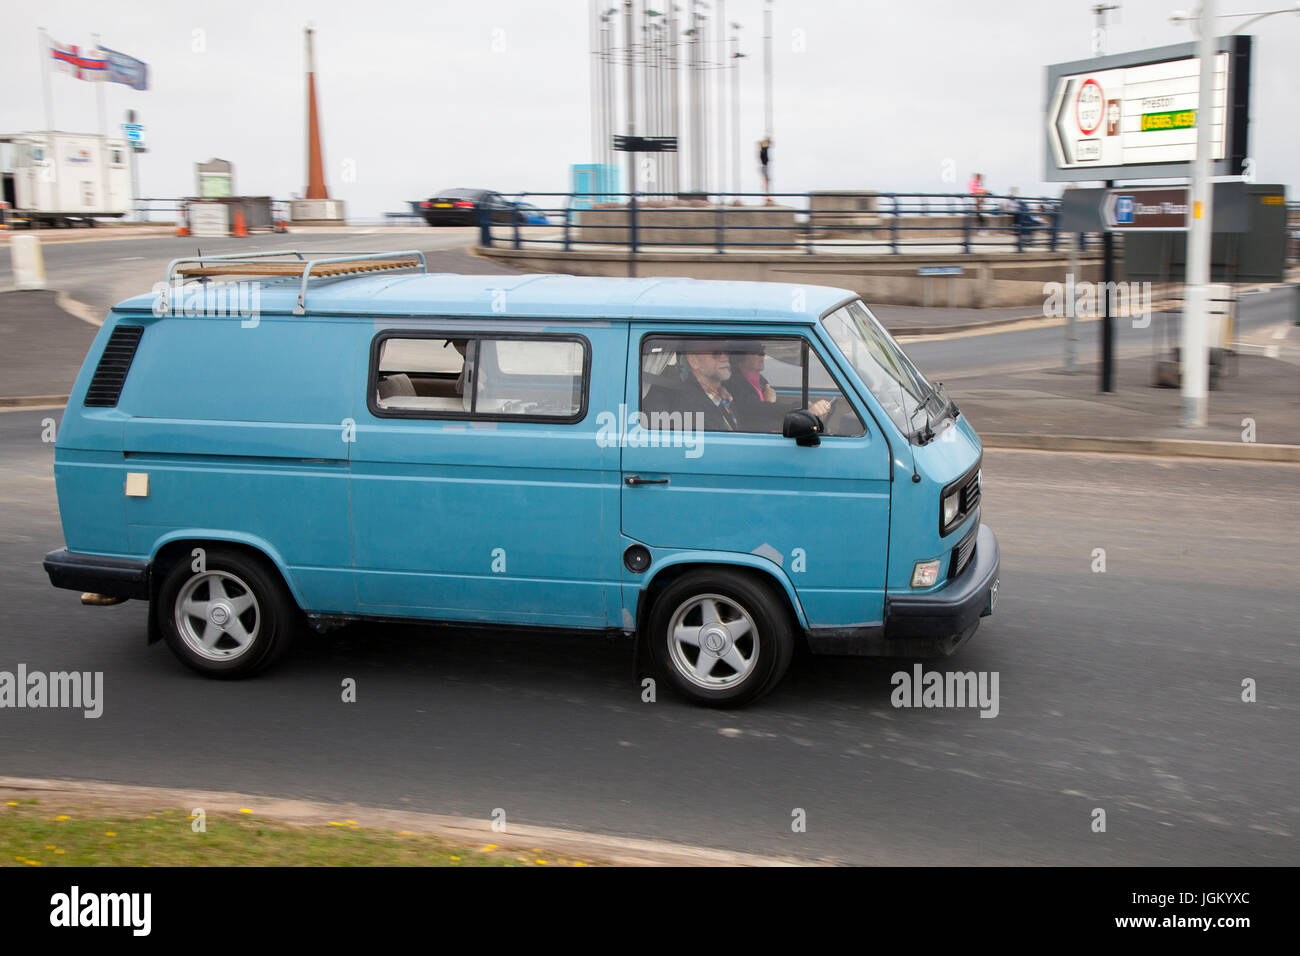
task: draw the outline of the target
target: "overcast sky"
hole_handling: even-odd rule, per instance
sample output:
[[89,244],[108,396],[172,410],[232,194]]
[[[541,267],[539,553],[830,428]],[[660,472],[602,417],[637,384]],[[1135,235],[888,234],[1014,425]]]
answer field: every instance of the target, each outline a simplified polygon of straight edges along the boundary
[[[140,157],[141,193],[162,198],[194,193],[193,163],[217,156],[234,162],[239,193],[285,198],[304,189],[306,173],[303,26],[314,23],[327,181],[333,197],[345,199],[351,216],[375,216],[450,186],[485,186],[506,192],[567,190],[569,164],[591,161],[588,1],[580,0],[225,2],[96,2],[7,3],[0,45],[0,132],[46,128],[36,28],[44,26],[53,40],[88,47],[97,32],[106,45],[149,62],[152,88],[147,93],[105,83],[108,123],[116,133],[126,107],[139,110],[151,152]],[[1089,57],[1093,0],[914,1],[776,0],[774,7],[774,171],[778,190],[825,188],[945,191],[944,168],[953,169],[961,189],[971,172],[982,171],[991,190],[1055,196],[1061,187],[1042,183],[1045,65]],[[1250,143],[1259,181],[1286,183],[1291,199],[1300,191],[1300,108],[1300,15],[1286,14],[1256,24]],[[762,0],[729,0],[726,19],[741,22],[743,189],[758,189],[753,143],[762,133]],[[1106,53],[1191,41],[1192,31],[1167,20],[1175,6],[1194,7],[1194,0],[1126,1],[1106,36]],[[96,85],[52,72],[54,123],[59,130],[97,131]],[[1277,9],[1294,0],[1219,0],[1220,13]]]

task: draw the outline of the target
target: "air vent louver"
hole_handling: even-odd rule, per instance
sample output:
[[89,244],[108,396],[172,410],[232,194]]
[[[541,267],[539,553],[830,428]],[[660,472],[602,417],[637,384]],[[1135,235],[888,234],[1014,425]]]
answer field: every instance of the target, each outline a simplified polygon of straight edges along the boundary
[[87,407],[112,407],[116,406],[144,330],[142,326],[118,326],[112,333],[94,373],[83,404]]

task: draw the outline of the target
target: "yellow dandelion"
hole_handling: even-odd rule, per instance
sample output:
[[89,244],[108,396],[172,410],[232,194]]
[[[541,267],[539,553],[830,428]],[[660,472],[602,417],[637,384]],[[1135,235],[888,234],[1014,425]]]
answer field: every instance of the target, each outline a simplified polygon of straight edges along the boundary
[[61,849],[56,849],[55,848],[54,853],[58,855],[61,855],[65,853],[65,850]]
[[104,833],[106,837],[113,837],[117,836],[116,832],[108,831]]
[[453,855],[449,858],[454,861],[460,861],[461,857]]
[[343,826],[346,824],[336,821],[329,821],[328,825],[333,826]]
[[40,861],[31,859],[29,859],[25,862],[29,865],[36,866],[40,866],[42,865]]
[[489,852],[498,849],[498,846],[494,844],[489,844],[481,848],[481,852]]
[[44,849],[49,850],[54,850],[57,848],[53,845],[45,845]]
[[245,814],[250,814],[254,812],[250,809],[242,808],[238,812]]
[[576,867],[582,867],[586,865],[584,862],[580,861],[576,861],[573,865]]
[[20,804],[16,801],[7,801],[7,805],[12,806],[17,806]]
[[548,865],[548,860],[538,858],[534,862],[539,865]]

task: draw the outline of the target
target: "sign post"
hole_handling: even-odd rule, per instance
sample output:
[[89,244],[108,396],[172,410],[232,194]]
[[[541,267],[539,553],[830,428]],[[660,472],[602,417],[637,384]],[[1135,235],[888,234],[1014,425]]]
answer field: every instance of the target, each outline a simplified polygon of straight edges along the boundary
[[635,167],[635,158],[637,153],[648,152],[677,152],[677,138],[673,136],[639,136],[630,132],[626,135],[614,135],[613,140],[613,150],[628,152],[629,186],[628,223],[629,277],[636,276],[635,257],[637,245],[636,206]]
[[[1187,279],[1181,335],[1183,427],[1203,427],[1207,420],[1209,291],[1212,211],[1210,169],[1210,139],[1208,123],[1197,123],[1191,186],[1193,212],[1188,237]],[[1197,116],[1209,116],[1214,105],[1212,83],[1214,60],[1214,0],[1201,0],[1198,49],[1200,72]]]
[[[1185,425],[1204,425],[1208,359],[1205,332],[1205,290],[1209,273],[1211,177],[1240,177],[1245,170],[1252,38],[1245,36],[1214,37],[1212,2],[1202,2],[1200,41],[1048,66],[1044,179],[1057,182],[1103,181],[1108,188],[1103,209],[1106,289],[1113,278],[1113,232],[1189,231],[1189,263],[1182,347]],[[1114,345],[1110,296],[1107,292],[1101,339],[1101,391],[1113,391]],[[1191,189],[1112,189],[1117,179],[1191,179]],[[1067,217],[1063,204],[1062,228]]]
[[133,216],[137,219],[141,218],[138,206],[139,193],[138,182],[138,168],[137,153],[145,151],[144,140],[144,125],[136,122],[137,117],[135,109],[127,109],[125,113],[122,128],[130,153],[130,169],[132,208]]

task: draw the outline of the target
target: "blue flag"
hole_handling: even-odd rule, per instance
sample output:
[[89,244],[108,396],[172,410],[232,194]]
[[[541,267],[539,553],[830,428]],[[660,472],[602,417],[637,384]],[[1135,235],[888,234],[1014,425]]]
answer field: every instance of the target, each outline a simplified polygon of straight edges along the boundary
[[145,62],[114,50],[100,46],[99,51],[106,61],[107,73],[105,77],[107,81],[123,84],[142,91],[148,89],[148,67]]

